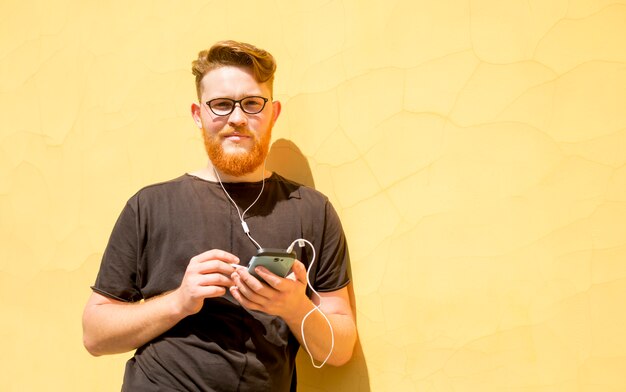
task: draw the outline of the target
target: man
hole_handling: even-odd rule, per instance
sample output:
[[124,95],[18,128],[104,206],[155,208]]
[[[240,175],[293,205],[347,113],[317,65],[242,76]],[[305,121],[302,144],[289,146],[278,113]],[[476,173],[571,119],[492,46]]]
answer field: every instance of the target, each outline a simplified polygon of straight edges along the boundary
[[[348,293],[348,251],[340,222],[328,199],[316,191],[287,180],[265,169],[272,128],[281,111],[281,103],[272,100],[273,78],[276,66],[273,57],[267,52],[246,43],[223,41],[200,53],[193,66],[199,102],[191,105],[192,118],[202,131],[209,160],[206,167],[173,180],[143,188],[128,201],[115,226],[105,252],[97,279],[83,314],[84,345],[93,356],[137,350],[127,363],[122,390],[128,391],[295,391],[295,355],[304,338],[313,360],[322,361],[330,354],[328,364],[341,365],[350,360],[356,337],[356,329]],[[298,257],[289,276],[282,278],[261,267],[255,270],[262,280],[256,279],[244,267],[260,247],[285,249],[298,237],[310,241],[315,249],[295,247]],[[309,280],[320,296],[307,289],[307,270],[310,266]]]

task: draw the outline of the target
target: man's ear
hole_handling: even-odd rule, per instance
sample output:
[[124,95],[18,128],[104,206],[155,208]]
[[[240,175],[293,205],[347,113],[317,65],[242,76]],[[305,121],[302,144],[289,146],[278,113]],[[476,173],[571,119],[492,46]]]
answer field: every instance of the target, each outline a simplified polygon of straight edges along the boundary
[[273,101],[272,103],[273,107],[272,122],[272,126],[274,125],[280,114],[281,110],[281,103],[278,101]]
[[191,114],[194,121],[198,127],[198,128],[202,129],[201,112],[201,108],[200,104],[194,102],[194,103],[191,104]]

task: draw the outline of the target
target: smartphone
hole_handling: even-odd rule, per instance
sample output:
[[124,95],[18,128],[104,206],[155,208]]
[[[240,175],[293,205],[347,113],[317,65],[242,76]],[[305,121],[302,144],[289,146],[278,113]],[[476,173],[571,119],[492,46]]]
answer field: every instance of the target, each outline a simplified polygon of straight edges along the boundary
[[248,268],[248,272],[256,278],[264,282],[264,280],[255,272],[255,268],[259,266],[263,266],[273,273],[283,278],[286,277],[291,270],[293,264],[296,257],[296,252],[287,253],[284,249],[260,248],[256,255],[252,256]]

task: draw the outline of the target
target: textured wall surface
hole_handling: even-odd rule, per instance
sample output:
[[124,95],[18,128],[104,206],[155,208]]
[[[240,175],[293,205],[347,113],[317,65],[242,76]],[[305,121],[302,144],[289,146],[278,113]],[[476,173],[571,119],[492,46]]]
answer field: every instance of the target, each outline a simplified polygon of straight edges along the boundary
[[344,368],[314,370],[300,357],[300,391],[626,391],[626,5],[626,1],[595,0],[293,1],[151,1],[5,0],[0,3],[0,270],[0,391],[118,391],[127,354],[92,359],[82,347],[80,317],[113,223],[127,198],[143,185],[169,179],[205,164],[201,139],[189,116],[189,107],[195,95],[189,64],[197,52],[220,39],[233,38],[251,42],[271,51],[280,62],[274,92],[284,107],[273,137],[306,158],[315,187],[328,195],[338,210],[350,241],[361,343],[354,360]]

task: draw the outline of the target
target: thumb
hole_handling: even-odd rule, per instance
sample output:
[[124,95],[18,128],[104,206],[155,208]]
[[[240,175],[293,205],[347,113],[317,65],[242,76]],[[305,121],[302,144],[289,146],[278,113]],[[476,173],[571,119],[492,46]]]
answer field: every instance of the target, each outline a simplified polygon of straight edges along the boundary
[[295,260],[292,269],[293,273],[294,272],[296,280],[300,282],[305,283],[307,282],[307,272],[306,268],[303,263],[298,260]]

